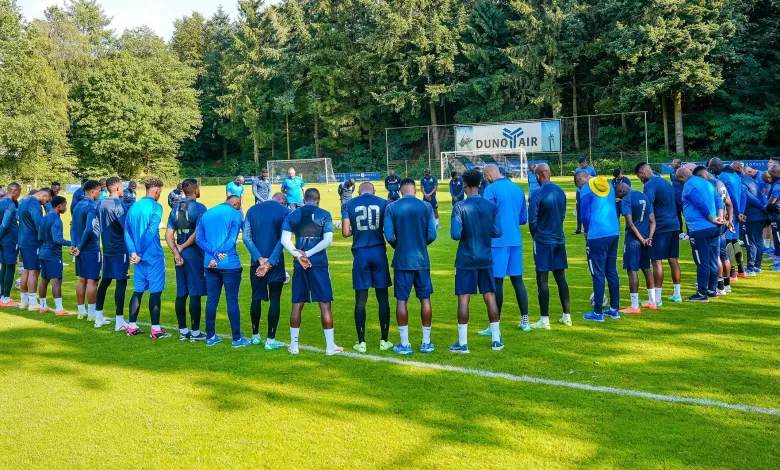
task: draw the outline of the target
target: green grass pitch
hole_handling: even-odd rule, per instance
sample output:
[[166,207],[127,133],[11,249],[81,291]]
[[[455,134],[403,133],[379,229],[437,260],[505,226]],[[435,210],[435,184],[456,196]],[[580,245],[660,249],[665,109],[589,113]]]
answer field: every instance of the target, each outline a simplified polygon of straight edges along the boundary
[[[772,272],[737,282],[732,295],[708,304],[668,305],[658,311],[598,324],[585,323],[579,314],[588,311],[591,288],[582,237],[568,237],[573,328],[557,324],[560,313],[555,284],[551,282],[552,330],[523,333],[515,328],[520,315],[509,282],[502,327],[506,349],[493,353],[488,339],[475,335],[488,321],[480,298],[473,297],[469,356],[451,355],[445,348],[457,339],[453,265],[456,244],[448,236],[450,208],[445,181],[439,198],[442,229],[430,250],[435,291],[433,298],[433,339],[438,351],[389,363],[349,357],[329,357],[307,349],[295,358],[283,350],[266,352],[257,346],[234,350],[225,344],[212,348],[171,339],[153,342],[146,336],[129,338],[72,317],[64,318],[5,309],[0,315],[0,468],[168,468],[172,467],[351,468],[780,468],[780,416],[708,405],[671,403],[650,398],[475,375],[458,370],[403,365],[406,361],[724,402],[780,410],[780,310],[776,288],[780,275]],[[338,234],[329,254],[335,297],[333,308],[337,343],[350,351],[355,341],[350,243]],[[305,307],[300,344],[324,348],[324,340],[315,305]],[[539,317],[530,235],[525,237],[525,261],[532,322]],[[173,261],[168,256],[168,287],[163,296],[163,324],[175,325]],[[367,338],[371,356],[392,357],[378,350],[379,334],[375,301],[370,299]],[[682,242],[683,295],[692,293],[696,275],[687,243]],[[249,334],[250,289],[246,271],[241,293],[243,332]],[[65,271],[65,308],[75,309],[75,281],[72,263]],[[416,350],[421,334],[417,303],[410,301],[410,338]],[[340,220],[335,186],[321,187],[324,207]],[[288,340],[289,284],[283,294],[279,339]],[[222,187],[203,187],[201,201],[211,207],[225,198]],[[573,185],[568,177],[560,182],[570,197],[566,232],[574,232]],[[229,331],[223,301],[217,321],[217,332]],[[621,304],[628,303],[627,280],[621,271]],[[242,245],[240,250],[247,272],[250,258]],[[112,314],[112,289],[106,304],[106,314]],[[391,342],[399,340],[393,319]],[[139,321],[150,321],[144,305]],[[665,296],[672,290],[668,275]],[[261,333],[265,336],[265,307]]]

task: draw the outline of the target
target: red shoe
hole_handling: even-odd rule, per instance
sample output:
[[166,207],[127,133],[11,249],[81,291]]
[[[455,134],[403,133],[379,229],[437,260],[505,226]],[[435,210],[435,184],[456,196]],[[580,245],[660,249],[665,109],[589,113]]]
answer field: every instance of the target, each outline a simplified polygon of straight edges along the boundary
[[0,307],[3,308],[19,308],[20,304],[17,302],[13,300],[9,300],[8,302],[0,302]]
[[643,308],[647,308],[651,310],[658,310],[657,304],[656,303],[652,303],[648,301],[641,304],[642,309]]
[[55,311],[55,316],[61,317],[65,316],[69,316],[76,315],[72,312],[71,312],[64,310],[58,310],[60,311]]
[[737,278],[747,278],[748,276],[746,272],[742,272],[744,273],[737,273]]
[[637,308],[629,307],[622,310],[620,310],[620,313],[632,315],[638,315],[642,313],[641,308]]
[[48,308],[40,308],[39,311],[40,314],[44,314],[48,313],[52,311],[52,309]]

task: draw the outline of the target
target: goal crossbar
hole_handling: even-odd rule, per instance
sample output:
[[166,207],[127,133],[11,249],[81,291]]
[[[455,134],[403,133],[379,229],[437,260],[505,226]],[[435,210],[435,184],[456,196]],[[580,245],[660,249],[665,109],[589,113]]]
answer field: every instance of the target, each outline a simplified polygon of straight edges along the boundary
[[316,158],[314,159],[271,160],[267,161],[267,168],[269,176],[274,183],[280,183],[288,174],[290,168],[295,168],[297,176],[302,177],[306,183],[323,183],[330,184],[337,183],[333,167],[331,158]]

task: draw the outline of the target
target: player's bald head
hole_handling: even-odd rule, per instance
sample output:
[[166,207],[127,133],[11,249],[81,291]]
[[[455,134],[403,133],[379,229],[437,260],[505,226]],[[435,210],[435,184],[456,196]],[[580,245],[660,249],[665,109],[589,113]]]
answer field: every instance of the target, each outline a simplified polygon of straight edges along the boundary
[[676,159],[673,159],[671,165],[673,169],[678,169],[682,165],[682,161],[678,158],[674,158]]
[[744,173],[743,172],[744,166],[742,162],[738,161],[734,161],[731,165],[732,169],[736,172],[740,174]]
[[551,173],[549,165],[545,163],[541,163],[536,165],[535,164],[534,173],[540,184],[550,181],[551,177]]
[[485,179],[490,183],[496,180],[501,178],[502,176],[499,169],[497,165],[493,164],[487,164],[484,168],[482,172]]
[[707,167],[709,171],[717,175],[722,171],[725,166],[721,159],[717,157],[712,157],[708,162]]
[[621,183],[618,183],[615,189],[617,198],[622,199],[631,191],[631,187],[627,184],[623,182],[619,182]]
[[236,210],[240,209],[241,203],[240,197],[234,195],[231,195],[226,199],[226,203],[231,206]]
[[587,172],[583,171],[578,171],[575,175],[574,180],[575,178],[575,184],[579,189],[583,186],[589,181],[591,177]]
[[272,197],[272,199],[280,204],[285,205],[287,205],[287,199],[285,194],[281,192],[276,192]]
[[677,181],[681,184],[685,184],[692,175],[692,170],[686,165],[678,169],[676,173],[676,177]]
[[749,166],[745,166],[743,171],[745,175],[746,175],[754,179],[758,172],[757,170]]
[[685,168],[691,171],[692,174],[693,170],[698,166],[694,163],[686,163],[680,168]]
[[360,185],[359,190],[359,194],[364,194],[366,193],[375,194],[375,189],[372,183],[370,182],[364,182]]

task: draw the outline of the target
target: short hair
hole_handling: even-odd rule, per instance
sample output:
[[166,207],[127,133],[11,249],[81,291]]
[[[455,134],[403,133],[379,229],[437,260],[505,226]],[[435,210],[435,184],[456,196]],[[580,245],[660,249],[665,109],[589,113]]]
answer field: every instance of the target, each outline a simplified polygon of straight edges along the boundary
[[39,189],[35,192],[43,192],[48,194],[51,199],[54,196],[50,187],[44,187]]
[[235,195],[231,195],[226,198],[226,203],[231,203],[231,201],[235,199],[236,200],[240,200],[240,197]]
[[101,186],[101,182],[94,180],[88,180],[84,183],[83,188],[85,192],[90,191],[97,189]]
[[99,181],[100,185],[107,184],[107,180],[105,178],[101,178]]
[[582,163],[586,162],[586,159],[584,157],[580,157],[578,160],[578,163]]
[[409,177],[407,177],[402,180],[400,184],[400,187],[402,187],[410,185],[414,185],[416,184],[414,179]]
[[452,171],[451,173],[451,177],[453,177],[453,178],[457,176],[459,174],[455,171]]
[[615,168],[612,173],[613,175],[613,177],[617,177],[618,175],[622,173],[622,169],[619,167],[617,168]]
[[310,188],[305,191],[304,198],[305,202],[315,202],[320,200],[320,195],[319,191],[315,188]]
[[650,165],[646,162],[639,162],[634,168],[634,173],[637,174],[639,173],[641,169],[645,166],[649,166]]
[[52,208],[56,207],[62,204],[66,204],[67,202],[66,198],[62,196],[56,196],[51,200],[51,204]]
[[161,179],[157,178],[149,178],[151,179],[147,179],[144,183],[146,189],[148,190],[154,188],[162,188],[164,185]]
[[137,182],[133,180],[131,180],[130,182],[129,180],[128,186],[132,185],[136,185],[137,187]]
[[184,180],[181,184],[182,188],[182,191],[186,194],[188,194],[196,189],[198,185],[198,181],[197,180],[192,178],[189,178]]
[[87,182],[89,181],[89,178],[83,178],[81,179],[81,183],[82,187]]
[[261,168],[261,174],[266,173],[268,173],[268,169],[267,168],[263,168],[262,170]]
[[481,183],[482,177],[481,173],[475,170],[470,170],[463,173],[462,177],[466,186],[471,187],[479,187]]
[[7,191],[20,190],[21,190],[21,185],[17,182],[11,182],[7,187]]
[[53,187],[57,186],[61,186],[61,183],[57,181],[53,181],[55,182],[52,182],[50,186]]
[[693,175],[697,176],[701,176],[704,173],[708,171],[706,167],[699,165],[693,170]]
[[118,177],[110,177],[105,182],[107,187],[109,187],[113,186],[118,183],[120,183],[121,185],[122,180]]
[[780,157],[770,157],[769,161],[770,160],[773,161],[778,164],[780,164]]

